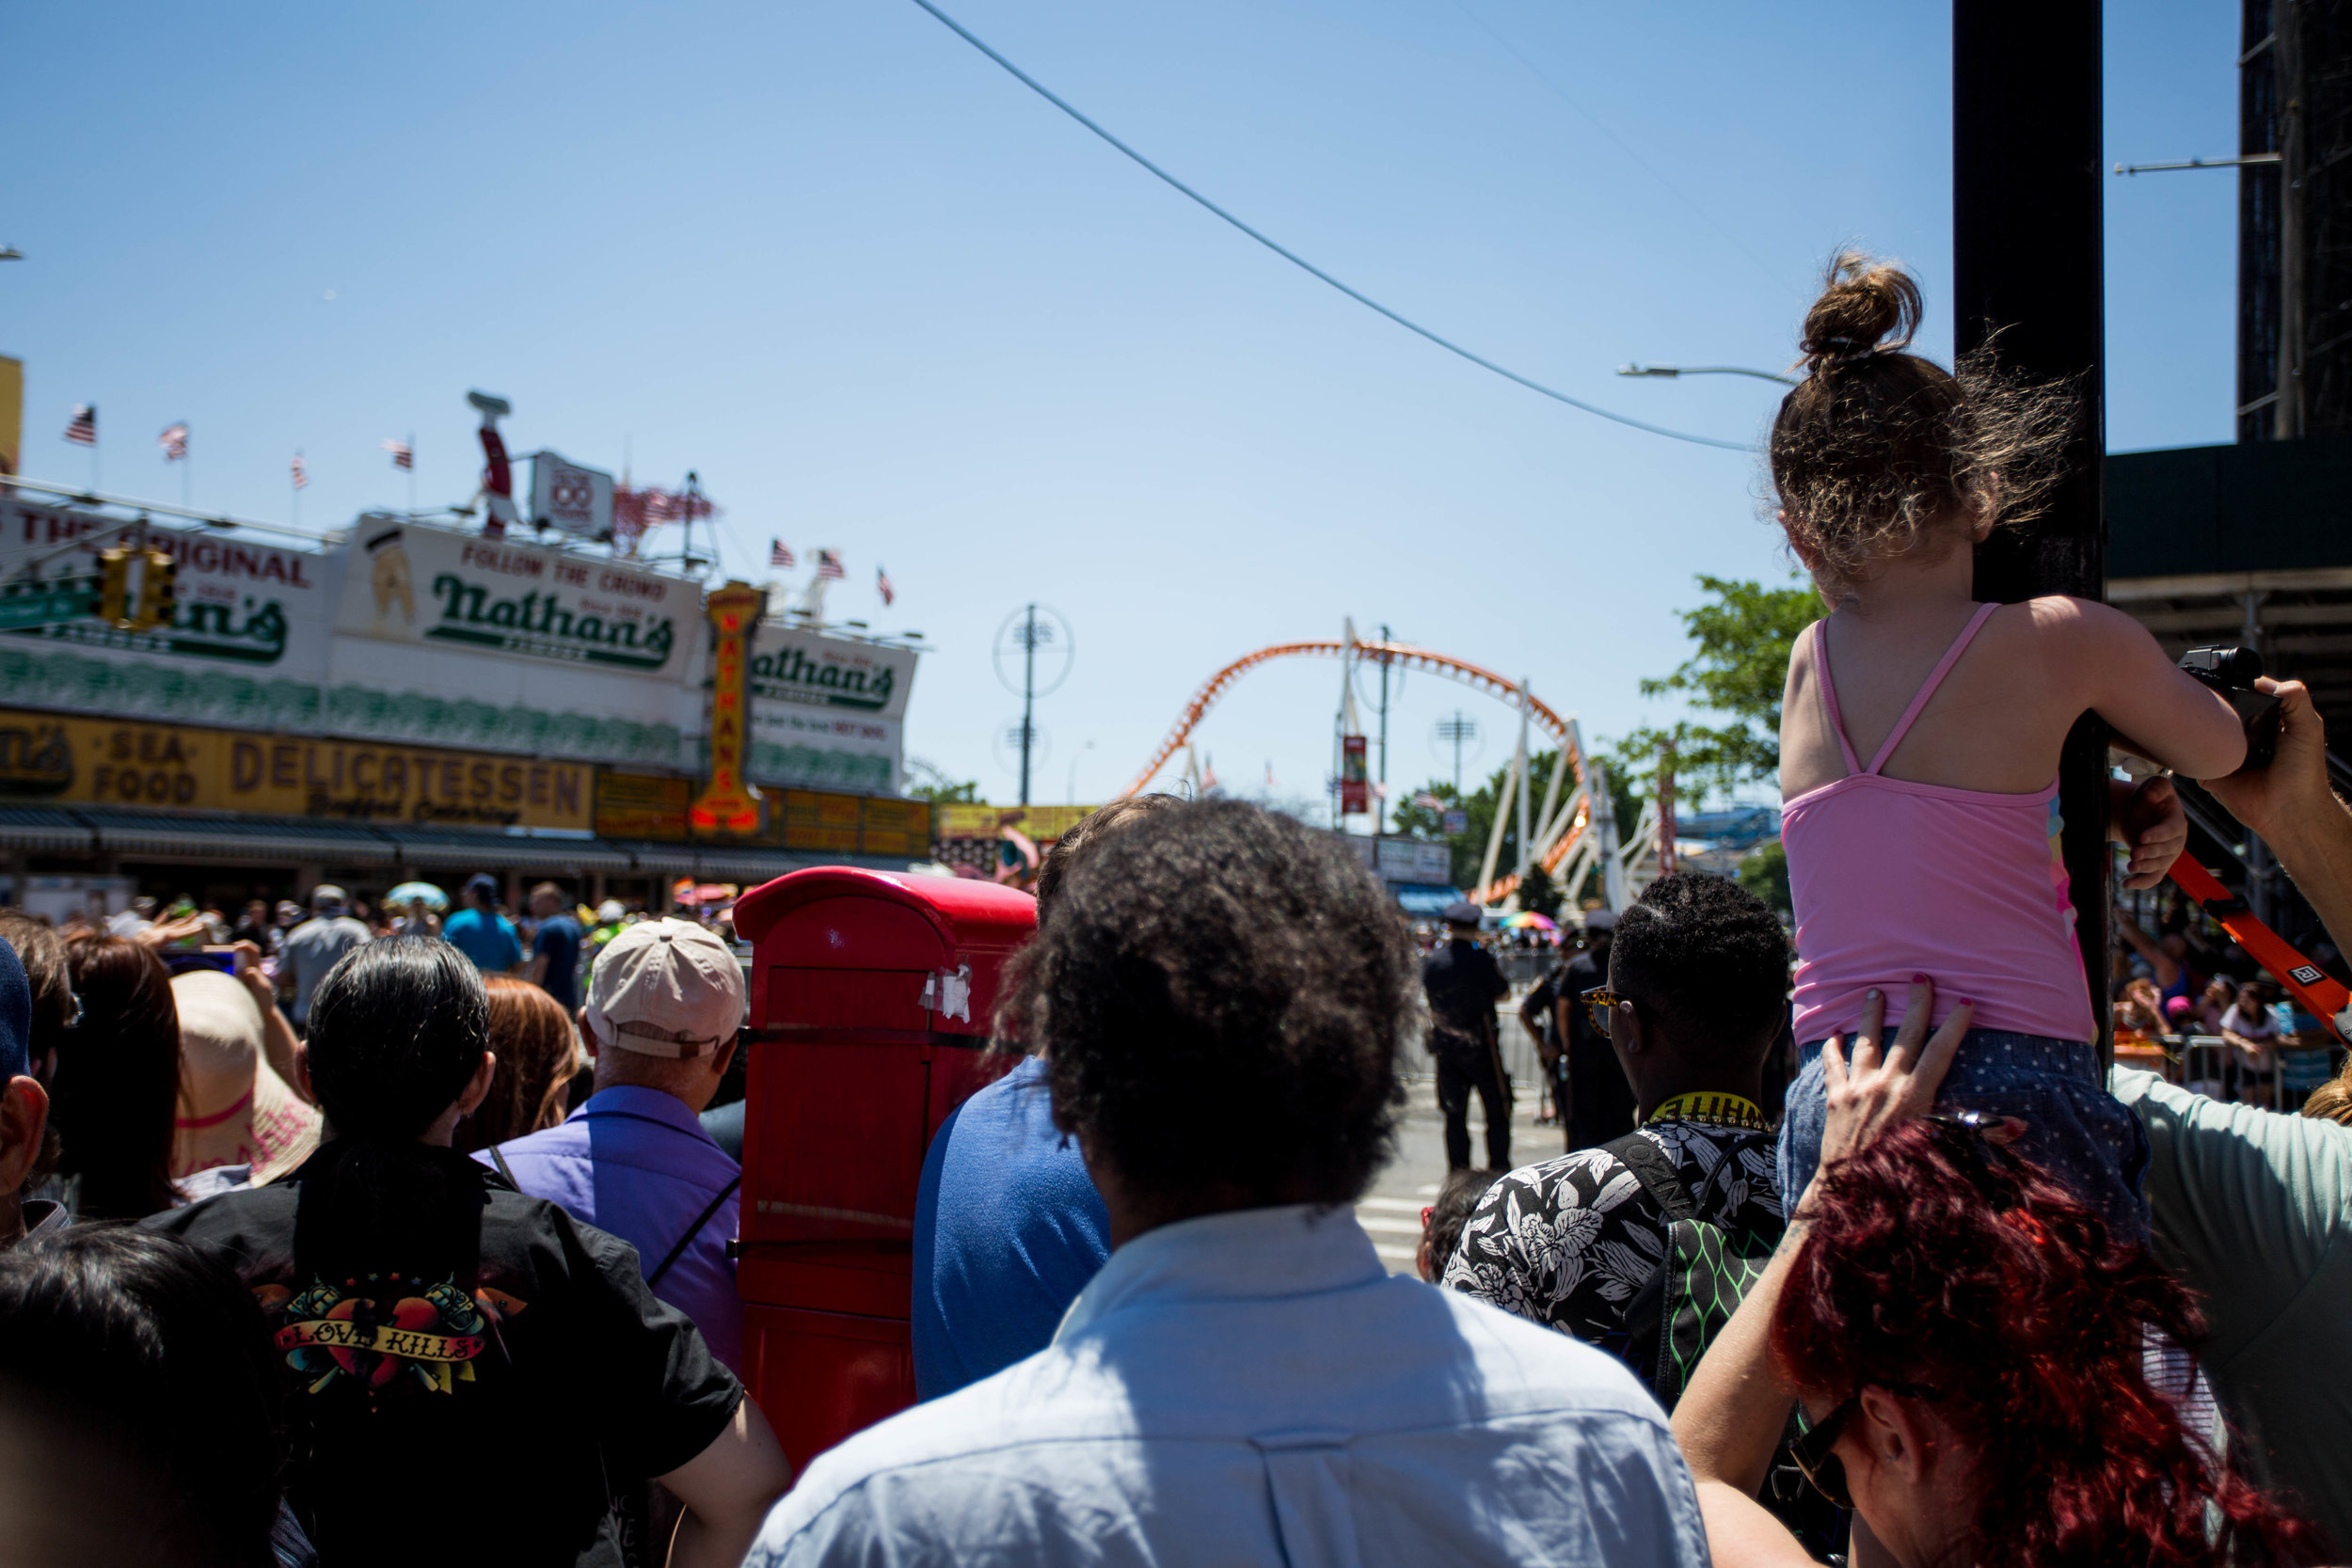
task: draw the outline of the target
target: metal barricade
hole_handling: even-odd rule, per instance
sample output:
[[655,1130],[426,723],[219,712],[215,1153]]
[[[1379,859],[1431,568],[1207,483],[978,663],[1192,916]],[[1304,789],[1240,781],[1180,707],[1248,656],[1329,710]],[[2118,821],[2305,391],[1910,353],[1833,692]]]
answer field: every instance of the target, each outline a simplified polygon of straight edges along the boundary
[[2182,1038],[2180,1082],[2189,1091],[2218,1100],[2228,1098],[2228,1090],[2234,1085],[2237,1077],[2233,1050],[2222,1037],[2214,1035],[2190,1035]]

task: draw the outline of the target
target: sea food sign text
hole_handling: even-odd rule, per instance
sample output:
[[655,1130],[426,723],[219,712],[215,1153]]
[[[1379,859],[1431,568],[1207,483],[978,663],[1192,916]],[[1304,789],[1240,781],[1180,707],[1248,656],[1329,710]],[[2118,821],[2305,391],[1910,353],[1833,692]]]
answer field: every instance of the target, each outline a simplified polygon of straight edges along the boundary
[[678,624],[699,620],[699,589],[692,583],[658,576],[619,563],[454,533],[394,526],[362,539],[365,562],[355,562],[347,583],[341,629],[348,634],[493,651],[537,660],[580,663],[633,673],[677,676],[682,645]]
[[523,826],[586,829],[593,820],[593,768],[586,764],[502,757],[421,747],[361,744],[0,709],[0,798],[304,816],[356,821],[429,823],[478,827]]

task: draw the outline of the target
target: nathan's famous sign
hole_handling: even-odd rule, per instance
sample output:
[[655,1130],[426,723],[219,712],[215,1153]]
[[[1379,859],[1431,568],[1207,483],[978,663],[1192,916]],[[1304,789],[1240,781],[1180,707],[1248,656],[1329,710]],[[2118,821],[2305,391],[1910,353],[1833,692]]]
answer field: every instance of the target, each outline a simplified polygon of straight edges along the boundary
[[[177,562],[178,608],[169,626],[131,632],[89,619],[0,633],[0,705],[398,745],[411,743],[678,771],[700,771],[707,730],[710,639],[700,583],[583,551],[505,540],[372,515],[316,550],[283,548],[231,534],[151,524],[146,538]],[[895,793],[914,652],[764,625],[752,646],[748,769],[755,781],[881,794]],[[121,537],[125,524],[73,508],[20,505],[0,491],[0,577],[37,562],[42,578],[95,572],[97,550]]]
[[587,829],[593,824],[593,768],[580,763],[499,757],[421,747],[340,742],[0,709],[0,797],[111,805],[156,806],[394,822]]
[[903,718],[915,658],[913,650],[841,641],[770,623],[760,626],[754,641],[749,688],[755,700],[815,705],[892,719]]
[[[148,546],[170,553],[177,567],[177,610],[169,625],[134,633],[90,619],[24,628],[10,635],[90,650],[230,661],[232,667],[277,666],[293,651],[297,662],[323,661],[333,563],[323,556],[232,537],[157,528],[147,532]],[[100,525],[87,513],[20,504],[0,539],[0,563],[57,549],[96,533]],[[105,537],[43,568],[43,576],[89,567],[81,557],[106,544],[119,543],[119,523]]]
[[393,525],[363,538],[367,567],[347,579],[342,631],[381,639],[477,647],[539,659],[586,662],[633,673],[674,674],[673,657],[680,652],[682,622],[691,629],[700,623],[700,590],[691,582],[656,576],[627,564],[445,531]]

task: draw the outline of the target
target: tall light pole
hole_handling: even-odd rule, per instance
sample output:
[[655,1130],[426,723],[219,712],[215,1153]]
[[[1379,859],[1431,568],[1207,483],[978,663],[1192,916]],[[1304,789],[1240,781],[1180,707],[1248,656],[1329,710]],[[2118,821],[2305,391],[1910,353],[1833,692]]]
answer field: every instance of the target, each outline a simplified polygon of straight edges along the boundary
[[1477,738],[1479,732],[1476,721],[1459,710],[1438,721],[1435,732],[1438,739],[1451,744],[1454,752],[1454,782],[1457,801],[1460,798],[1462,784],[1462,749],[1465,742]]
[[[1017,729],[1008,726],[1007,738],[1018,734],[1020,753],[1020,805],[1031,804],[1040,737],[1035,721],[1035,705],[1039,698],[1051,695],[1068,676],[1073,653],[1073,639],[1066,621],[1050,606],[1031,602],[1013,611],[999,627],[991,655],[1000,683],[1022,695],[1023,708]],[[1039,669],[1040,649],[1061,658],[1057,669],[1049,657],[1044,672]],[[1012,657],[1017,652],[1020,667],[1017,684],[1011,667]]]
[[[1381,695],[1379,708],[1379,758],[1378,780],[1380,790],[1375,804],[1375,843],[1384,835],[1387,800],[1388,728],[1391,687],[1391,662],[1385,651],[1381,657]],[[1379,629],[1384,645],[1392,639],[1391,627],[1384,622]]]
[[1021,736],[1022,742],[1019,804],[1025,808],[1030,803],[1031,783],[1031,757],[1034,736],[1033,717],[1036,636],[1036,605],[1032,602],[1026,608],[1026,616],[1022,638],[1024,649],[1024,709]]

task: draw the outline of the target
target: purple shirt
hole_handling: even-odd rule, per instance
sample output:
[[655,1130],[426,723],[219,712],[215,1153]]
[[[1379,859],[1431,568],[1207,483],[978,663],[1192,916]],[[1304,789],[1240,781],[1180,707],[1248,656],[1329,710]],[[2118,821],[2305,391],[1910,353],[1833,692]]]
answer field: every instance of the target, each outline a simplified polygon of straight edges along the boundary
[[[642,1270],[649,1276],[740,1173],[740,1166],[706,1135],[695,1114],[673,1095],[641,1086],[616,1085],[594,1094],[561,1125],[499,1146],[516,1183],[526,1195],[556,1203],[578,1220],[628,1242],[639,1252]],[[651,1285],[654,1295],[690,1316],[721,1363],[740,1375],[743,1309],[725,1245],[739,1234],[739,1196],[729,1191],[664,1275]],[[473,1158],[495,1166],[486,1148]]]

